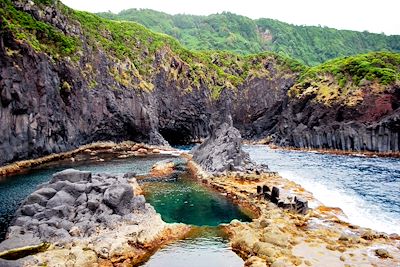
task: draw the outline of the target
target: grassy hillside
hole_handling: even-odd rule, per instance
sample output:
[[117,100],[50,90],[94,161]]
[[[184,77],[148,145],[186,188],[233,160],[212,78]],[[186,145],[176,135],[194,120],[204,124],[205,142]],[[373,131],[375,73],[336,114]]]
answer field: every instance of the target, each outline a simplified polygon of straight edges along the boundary
[[[265,67],[268,63],[273,63],[274,67],[284,75],[285,70],[299,72],[305,68],[302,64],[285,56],[272,53],[264,53],[242,56],[228,52],[206,51],[200,52],[192,51],[184,47],[175,39],[168,35],[156,33],[137,23],[133,22],[109,20],[90,13],[73,10],[65,6],[60,1],[46,0],[36,0],[32,9],[34,14],[45,14],[41,10],[47,5],[54,6],[59,14],[57,18],[67,22],[59,25],[67,25],[65,29],[61,29],[51,23],[45,22],[45,18],[39,19],[30,13],[23,11],[15,6],[11,0],[4,0],[0,5],[0,18],[4,26],[3,31],[10,33],[17,42],[29,44],[37,52],[42,52],[47,54],[55,60],[68,60],[69,64],[75,64],[77,69],[81,71],[89,82],[91,88],[96,88],[96,67],[91,62],[99,59],[89,59],[104,53],[114,66],[107,66],[109,73],[119,85],[128,89],[137,88],[150,91],[154,88],[153,79],[162,70],[167,70],[172,79],[182,84],[182,89],[188,91],[203,85],[210,89],[214,98],[218,97],[223,88],[234,89],[247,80],[257,77],[271,77],[272,73]],[[6,51],[11,55],[20,51]],[[68,32],[68,25],[75,29]]]
[[98,13],[101,17],[117,20],[135,21],[157,32],[165,33],[176,38],[187,48],[197,50],[225,50],[242,54],[258,53],[266,50],[281,53],[296,59],[308,65],[316,65],[329,59],[374,51],[380,51],[384,50],[396,52],[400,52],[400,36],[388,36],[381,34],[332,29],[327,27],[297,26],[270,19],[264,19],[252,20],[246,17],[230,13],[217,14],[206,16],[182,15],[171,15],[151,10],[130,9],[122,11],[118,14],[108,13]]
[[288,93],[293,97],[304,97],[308,95],[314,96],[316,101],[330,105],[336,103],[343,103],[349,106],[354,106],[362,102],[365,95],[378,94],[393,90],[396,86],[400,87],[400,54],[387,52],[373,52],[366,54],[362,54],[355,56],[335,59],[314,67],[310,68],[302,74],[297,82]]

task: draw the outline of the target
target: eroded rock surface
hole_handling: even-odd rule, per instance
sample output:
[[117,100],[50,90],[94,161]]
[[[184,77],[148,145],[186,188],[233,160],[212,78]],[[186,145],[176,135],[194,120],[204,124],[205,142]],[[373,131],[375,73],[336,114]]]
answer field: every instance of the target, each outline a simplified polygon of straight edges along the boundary
[[228,122],[224,122],[216,126],[216,128],[211,130],[211,135],[198,147],[193,150],[193,159],[201,165],[204,170],[211,172],[221,172],[227,170],[232,170],[243,165],[245,159],[249,160],[249,155],[242,151],[241,146],[241,136],[239,131],[231,125],[233,124]]
[[150,204],[146,203],[144,197],[133,192],[140,191],[135,178],[127,178],[132,176],[101,174],[97,174],[69,169],[53,175],[52,179],[47,183],[42,185],[25,200],[19,208],[6,236],[6,240],[0,244],[0,252],[10,252],[28,246],[34,247],[46,243],[50,243],[50,247],[46,251],[16,260],[0,260],[0,266],[118,266],[122,264],[134,265],[141,261],[151,252],[166,242],[180,238],[188,232],[190,227],[178,224],[165,224]]
[[143,218],[138,214],[154,213],[153,209],[145,203],[144,197],[140,195],[134,196],[135,179],[130,184],[127,179],[119,175],[97,174],[70,169],[54,174],[49,182],[42,185],[25,200],[17,211],[14,219],[9,229],[5,243],[11,243],[20,239],[28,239],[34,241],[64,243],[69,242],[75,237],[87,237],[97,232],[101,229],[111,229],[122,223],[136,224]]
[[[242,140],[240,132],[233,126],[232,119],[229,115],[226,120],[222,122],[215,120],[210,124],[210,136],[200,145],[192,150],[193,156],[193,160],[199,164],[205,171],[212,172],[235,171],[233,170],[242,171],[247,169],[252,170],[256,170],[256,165],[250,161],[250,155],[242,150]],[[268,168],[265,166],[257,166],[260,168]]]

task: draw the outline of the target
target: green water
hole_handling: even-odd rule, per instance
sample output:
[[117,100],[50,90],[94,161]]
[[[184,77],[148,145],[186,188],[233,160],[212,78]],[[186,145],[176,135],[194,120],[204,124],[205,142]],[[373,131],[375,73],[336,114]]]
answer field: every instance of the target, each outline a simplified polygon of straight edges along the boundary
[[214,192],[192,180],[187,175],[182,177],[176,182],[163,182],[149,183],[143,184],[146,200],[153,205],[157,212],[161,214],[163,220],[170,223],[176,222],[200,226],[217,226],[222,223],[228,223],[233,219],[237,219],[241,221],[250,221],[250,218],[245,214],[235,205],[231,203],[228,199],[216,192]]
[[235,205],[225,197],[209,189],[192,179],[188,173],[180,177],[177,182],[150,182],[142,185],[146,199],[156,210],[161,216],[164,221],[171,223],[183,223],[193,225],[194,230],[189,237],[170,244],[160,249],[145,262],[142,266],[147,267],[162,267],[166,266],[173,267],[208,267],[212,266],[227,267],[236,267],[243,266],[243,260],[231,250],[228,241],[218,226],[223,223],[229,223],[232,219],[237,219],[241,221],[248,221],[252,220]]
[[242,259],[230,249],[227,239],[224,238],[222,233],[218,227],[200,227],[195,229],[194,233],[189,237],[164,247],[160,249],[157,253],[150,257],[148,261],[141,266],[147,267],[188,267],[208,267],[212,266],[225,267],[242,267],[244,263]]

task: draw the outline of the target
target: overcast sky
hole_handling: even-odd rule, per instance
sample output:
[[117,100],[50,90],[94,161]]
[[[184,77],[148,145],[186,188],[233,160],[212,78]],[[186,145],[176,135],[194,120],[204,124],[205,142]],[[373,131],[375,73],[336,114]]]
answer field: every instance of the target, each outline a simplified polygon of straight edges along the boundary
[[299,25],[316,25],[327,26],[339,29],[346,29],[362,31],[366,30],[371,32],[391,34],[400,34],[400,0],[317,0],[200,0],[86,0],[60,0],[71,8],[93,12],[111,11],[116,13],[124,9],[133,8],[147,8],[165,12],[171,14],[183,13],[186,14],[205,15],[227,11],[253,18],[271,18]]

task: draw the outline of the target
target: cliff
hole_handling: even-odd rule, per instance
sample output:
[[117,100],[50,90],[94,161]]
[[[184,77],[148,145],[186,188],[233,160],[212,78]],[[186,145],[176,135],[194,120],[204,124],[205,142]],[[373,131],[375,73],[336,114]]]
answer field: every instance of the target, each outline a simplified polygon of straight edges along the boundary
[[[184,48],[171,37],[155,33],[136,23],[110,21],[85,12],[74,11],[57,1],[45,0],[28,1],[16,0],[5,0],[0,3],[1,30],[0,39],[0,149],[0,164],[68,150],[87,143],[104,140],[118,141],[129,140],[154,144],[184,143],[198,140],[208,135],[211,114],[222,108],[232,116],[234,124],[245,138],[260,138],[273,135],[276,142],[284,145],[311,146],[320,147],[317,142],[305,141],[300,126],[306,125],[312,139],[313,131],[318,131],[308,114],[319,111],[318,107],[330,116],[343,105],[339,102],[336,109],[322,103],[314,103],[309,96],[287,94],[298,87],[301,77],[309,70],[295,61],[273,53],[241,56],[226,52],[193,52]],[[335,122],[341,126],[335,130],[346,138],[354,133],[340,130],[355,119],[366,129],[380,125],[396,125],[376,130],[384,136],[390,135],[391,141],[398,137],[398,107],[395,103],[391,109],[370,120],[357,120],[361,117],[356,113],[342,119],[318,120],[320,128]],[[387,95],[398,100],[397,78],[385,86],[388,91]],[[398,150],[399,142],[389,146],[359,147],[379,151]],[[301,124],[299,120],[299,111],[307,119]],[[357,105],[353,108],[368,106],[369,102],[361,101],[361,106]],[[346,107],[343,112],[353,112]],[[342,146],[347,149],[353,146]]]
[[282,145],[286,145],[303,148],[313,148],[385,152],[389,151],[396,152],[400,151],[400,84],[399,80],[400,62],[400,55],[383,52],[378,52],[330,61],[306,71],[289,91],[290,100],[283,113],[280,121],[274,130],[277,137],[276,141]]

